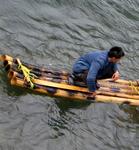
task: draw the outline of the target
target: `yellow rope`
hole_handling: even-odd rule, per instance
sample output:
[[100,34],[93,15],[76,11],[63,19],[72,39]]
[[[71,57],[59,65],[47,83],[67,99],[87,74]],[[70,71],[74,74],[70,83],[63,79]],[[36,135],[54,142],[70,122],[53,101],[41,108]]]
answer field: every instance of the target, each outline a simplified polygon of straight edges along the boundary
[[23,65],[22,64],[18,58],[17,61],[19,66],[18,67],[19,70],[23,72],[24,77],[24,81],[25,80],[30,84],[30,88],[32,88],[33,90],[34,86],[34,85],[32,81],[33,78],[35,77],[37,77],[33,74],[29,72],[32,71]]
[[129,85],[132,89],[132,91],[137,93],[138,95],[139,93],[139,87],[134,85],[133,81],[129,81]]

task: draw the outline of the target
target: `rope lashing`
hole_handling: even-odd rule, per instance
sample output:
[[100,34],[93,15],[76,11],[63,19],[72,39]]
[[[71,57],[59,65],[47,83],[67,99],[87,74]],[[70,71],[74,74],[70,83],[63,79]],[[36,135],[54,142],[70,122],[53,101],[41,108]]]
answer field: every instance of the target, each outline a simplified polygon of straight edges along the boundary
[[139,84],[137,80],[136,83],[137,81],[137,86],[135,86],[133,81],[129,81],[129,86],[131,87],[132,91],[137,93],[138,95],[139,93]]
[[34,78],[34,77],[38,77],[29,71],[32,71],[26,67],[27,66],[22,65],[21,61],[17,58],[18,68],[20,72],[21,70],[24,76],[24,80],[28,82],[26,83],[29,83],[31,89],[33,89],[35,85],[34,84],[32,81]]

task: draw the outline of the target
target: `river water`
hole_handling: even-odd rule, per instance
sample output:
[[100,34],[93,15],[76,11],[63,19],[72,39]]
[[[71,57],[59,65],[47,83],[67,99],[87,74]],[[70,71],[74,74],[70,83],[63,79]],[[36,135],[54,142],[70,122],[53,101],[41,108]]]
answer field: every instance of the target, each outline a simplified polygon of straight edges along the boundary
[[[50,0],[0,0],[0,45],[1,53],[8,54],[14,57],[18,57],[26,62],[33,64],[50,66],[54,68],[71,70],[73,62],[81,55],[92,50],[101,49],[101,50],[108,49],[113,46],[120,46],[124,49],[126,56],[121,62],[120,69],[122,78],[127,79],[138,79],[139,69],[139,1],[137,0]],[[89,104],[58,99],[26,92],[22,89],[16,89],[8,84],[6,74],[0,70],[0,150],[139,150],[139,108],[131,106],[112,104],[105,104],[101,103]]]

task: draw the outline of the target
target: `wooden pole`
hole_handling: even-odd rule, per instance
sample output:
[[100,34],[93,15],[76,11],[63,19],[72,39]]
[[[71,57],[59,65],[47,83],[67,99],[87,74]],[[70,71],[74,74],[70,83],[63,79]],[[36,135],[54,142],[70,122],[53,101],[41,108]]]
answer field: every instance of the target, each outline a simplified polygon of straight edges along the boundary
[[[78,93],[72,93],[72,94],[68,91],[60,89],[57,89],[55,93],[47,92],[49,91],[46,87],[45,89],[42,85],[42,88],[37,88],[33,90],[40,93],[43,93],[51,96],[62,97],[68,98],[72,100],[80,100],[87,101],[89,100],[91,102],[99,102],[112,103],[125,104],[123,103],[137,106],[139,106],[139,100],[132,99],[128,98],[122,98],[110,96],[100,95],[98,95],[94,98],[91,94],[76,92]],[[15,77],[11,79],[11,84],[14,85],[23,87],[27,88],[27,87],[24,81]]]
[[[118,88],[122,89],[126,89],[134,91],[133,88],[134,86],[134,88],[139,88],[139,87],[136,86],[136,87],[134,85],[132,86],[125,84],[126,85],[118,83],[116,80],[116,82],[109,80],[111,79],[107,79],[105,80],[98,80],[98,84],[99,83],[101,87],[108,87],[112,89],[120,89]],[[64,84],[69,84],[69,83],[68,79],[65,79],[61,76],[57,76],[47,73],[49,74],[44,74],[44,76],[38,76],[39,79],[44,80],[58,82],[58,83],[60,82]],[[18,74],[17,73],[13,73],[13,71],[17,72],[17,68],[11,67],[9,68],[11,68],[9,72],[10,72],[10,76],[9,77],[14,74]],[[34,73],[37,77],[38,74]],[[74,82],[77,84],[78,86],[78,82]],[[10,63],[12,62],[9,62],[9,65],[11,65]],[[138,93],[137,90],[136,93]],[[12,69],[12,74],[11,72]],[[30,72],[32,73],[34,72]]]
[[[23,62],[22,63],[22,64],[28,67],[28,68],[34,70],[32,71],[36,71],[46,73],[52,73],[56,75],[59,75],[68,76],[70,73],[64,70],[59,71],[57,70],[52,70],[44,67],[33,65]],[[0,55],[0,61],[4,61],[2,62],[6,61],[5,62],[11,61],[9,62],[14,62],[12,63],[17,65],[18,63],[15,58],[14,60],[11,56],[5,55]]]
[[[136,91],[135,91],[130,88],[117,88],[116,86],[116,88],[112,86],[113,87],[106,86],[106,83],[105,86],[101,86],[99,90],[96,92],[101,93],[103,93],[105,95],[115,96],[119,97],[123,97],[139,99],[139,96]],[[75,86],[73,85],[65,84],[65,82],[57,82],[59,81],[52,79],[54,78],[48,78],[42,79],[38,78],[40,79],[34,79],[32,80],[33,82],[34,83],[45,86],[47,86],[63,89],[72,90],[81,92],[85,92],[90,93],[88,90],[88,88],[84,87]],[[19,73],[14,71],[10,71],[8,74],[8,76],[10,79],[14,77],[18,77],[19,78],[24,79],[24,76],[23,75]],[[135,96],[132,95],[137,95]]]

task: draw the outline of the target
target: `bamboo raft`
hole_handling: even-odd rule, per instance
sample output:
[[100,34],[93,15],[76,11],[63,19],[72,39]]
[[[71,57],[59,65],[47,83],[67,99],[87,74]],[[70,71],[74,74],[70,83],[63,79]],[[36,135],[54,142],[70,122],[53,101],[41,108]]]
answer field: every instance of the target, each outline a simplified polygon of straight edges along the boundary
[[[0,61],[3,62],[3,66],[4,66],[7,73],[7,76],[11,85],[25,88],[30,89],[35,92],[41,93],[45,94],[49,96],[60,97],[62,97],[73,100],[77,100],[95,102],[115,103],[120,104],[128,104],[132,105],[139,106],[139,82],[134,80],[135,81],[124,80],[120,79],[116,81],[115,82],[110,79],[100,80],[97,82],[100,84],[100,88],[96,91],[97,95],[94,97],[91,92],[89,92],[87,87],[82,83],[78,82],[74,82],[72,85],[69,81],[70,77],[70,73],[66,71],[60,71],[43,67],[33,65],[22,62],[17,58],[17,59],[7,55],[1,55],[0,57]],[[29,71],[30,75],[34,75],[29,77],[26,77],[23,70],[21,68],[22,66],[25,70]],[[31,83],[32,85],[34,87],[31,87]]]

